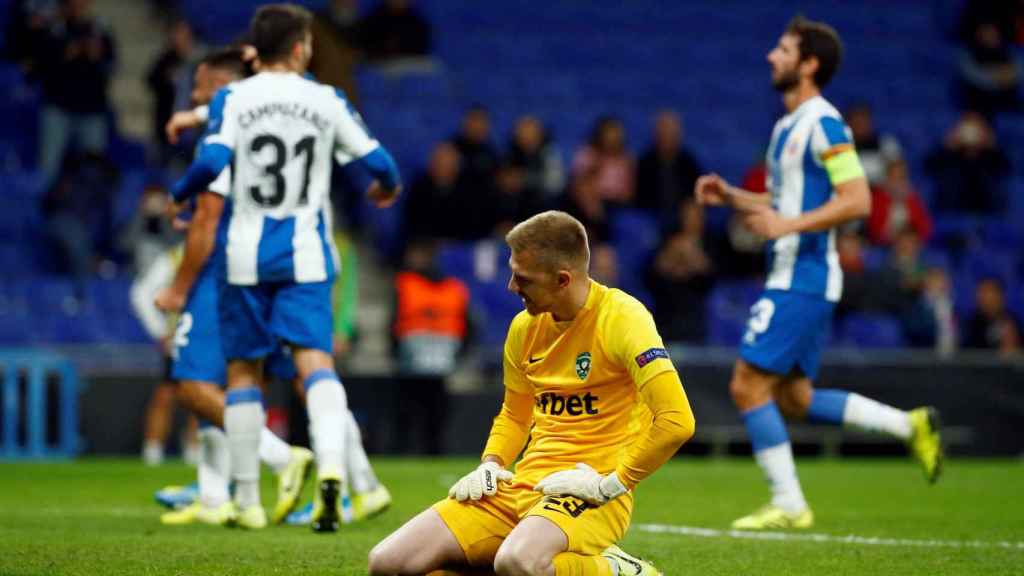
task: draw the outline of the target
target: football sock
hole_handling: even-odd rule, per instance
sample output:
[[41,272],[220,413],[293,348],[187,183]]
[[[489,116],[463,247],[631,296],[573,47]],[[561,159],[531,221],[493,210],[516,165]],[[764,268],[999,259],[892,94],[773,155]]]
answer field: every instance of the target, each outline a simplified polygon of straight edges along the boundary
[[834,389],[815,389],[812,393],[811,402],[807,410],[807,418],[810,422],[839,425],[843,424],[844,413],[850,393],[846,391]]
[[351,411],[346,409],[346,417],[343,422],[346,427],[345,441],[346,445],[346,453],[345,453],[347,473],[354,494],[371,492],[379,483],[373,471],[362,443],[361,434],[358,426]]
[[289,445],[267,428],[263,427],[260,433],[259,454],[259,459],[266,464],[278,474],[289,464],[291,457],[291,450]]
[[556,555],[553,559],[554,572],[556,576],[617,576],[617,567],[610,560],[600,556],[586,556],[570,552],[563,552]]
[[307,411],[309,416],[312,445],[317,459],[318,475],[336,475],[340,478],[344,467],[345,438],[347,430],[345,419],[348,411],[346,394],[344,388],[333,370],[323,369],[312,373],[305,381]]
[[843,424],[855,427],[866,431],[887,434],[908,441],[913,433],[908,413],[865,397],[855,393],[849,393],[843,413]]
[[223,430],[207,422],[201,422],[198,433],[200,448],[198,467],[198,480],[199,500],[202,506],[209,508],[217,508],[229,500],[229,493],[228,489],[230,469],[229,465],[230,457],[227,438]]
[[148,466],[155,466],[162,463],[164,455],[164,447],[162,442],[157,440],[145,440],[143,448],[142,455],[144,463]]
[[260,504],[259,489],[259,456],[260,432],[264,425],[264,414],[261,391],[255,387],[228,389],[224,414],[225,430],[229,444],[231,475],[235,482],[235,499],[240,508],[245,508]]
[[743,413],[742,417],[750,438],[756,460],[768,480],[772,494],[772,504],[792,514],[802,512],[807,506],[797,475],[791,447],[782,417],[773,401]]

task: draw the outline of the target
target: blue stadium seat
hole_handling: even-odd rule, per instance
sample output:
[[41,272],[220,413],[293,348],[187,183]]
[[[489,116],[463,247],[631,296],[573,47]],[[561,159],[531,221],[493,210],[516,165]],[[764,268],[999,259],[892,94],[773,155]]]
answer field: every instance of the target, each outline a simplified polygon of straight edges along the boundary
[[756,281],[728,281],[716,283],[707,300],[708,318],[708,344],[733,347],[739,344],[749,317],[749,310],[763,289],[763,283]]
[[860,348],[898,348],[906,345],[901,326],[898,320],[890,316],[861,313],[851,313],[843,319],[839,331],[838,344],[844,346],[852,346]]
[[468,243],[450,242],[441,246],[437,253],[436,260],[438,267],[443,274],[457,277],[465,281],[475,281],[474,250],[474,244]]

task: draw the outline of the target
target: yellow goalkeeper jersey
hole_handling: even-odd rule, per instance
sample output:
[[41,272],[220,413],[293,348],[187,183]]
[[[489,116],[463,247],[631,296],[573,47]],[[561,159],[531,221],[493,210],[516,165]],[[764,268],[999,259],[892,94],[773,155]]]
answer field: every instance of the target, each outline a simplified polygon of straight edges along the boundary
[[[640,389],[654,377],[666,371],[675,371],[651,315],[639,301],[625,293],[591,281],[590,291],[584,306],[572,321],[556,322],[549,312],[532,317],[524,311],[516,316],[510,326],[504,349],[504,384],[511,392],[533,396],[531,439],[515,469],[517,481],[532,485],[551,472],[573,467],[577,462],[585,462],[603,474],[613,471],[625,451],[651,423],[653,416],[639,396]],[[492,437],[484,454],[502,454],[501,439]]]

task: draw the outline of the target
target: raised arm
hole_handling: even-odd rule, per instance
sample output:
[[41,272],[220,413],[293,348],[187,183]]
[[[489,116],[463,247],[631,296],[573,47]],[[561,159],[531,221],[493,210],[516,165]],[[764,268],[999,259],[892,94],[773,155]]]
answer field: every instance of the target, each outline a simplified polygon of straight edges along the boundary
[[236,128],[234,116],[231,112],[231,87],[226,87],[218,91],[209,107],[209,120],[206,133],[202,137],[199,153],[183,177],[172,186],[171,193],[176,204],[180,204],[207,188],[230,163],[232,158]]
[[757,194],[732,185],[716,173],[711,173],[699,177],[695,184],[695,196],[698,202],[705,205],[717,206],[726,205],[742,212],[752,212],[771,206],[771,198],[769,194]]

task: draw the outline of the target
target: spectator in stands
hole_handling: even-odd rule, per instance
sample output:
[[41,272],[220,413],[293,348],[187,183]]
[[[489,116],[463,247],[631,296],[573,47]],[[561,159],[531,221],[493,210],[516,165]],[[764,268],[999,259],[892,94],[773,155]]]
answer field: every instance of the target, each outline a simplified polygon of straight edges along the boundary
[[543,125],[536,117],[527,115],[519,118],[516,122],[509,148],[507,164],[522,170],[525,189],[529,195],[540,200],[545,207],[552,205],[565,190],[565,173],[561,155],[558,149],[551,141]]
[[625,130],[620,120],[609,115],[598,119],[592,131],[588,143],[577,152],[573,160],[572,171],[574,177],[584,173],[593,173],[595,178],[596,192],[603,201],[621,205],[630,204],[634,198],[635,174],[635,163],[625,146]]
[[106,26],[89,14],[93,0],[62,0],[59,19],[51,28],[40,57],[38,70],[41,81],[44,104],[41,114],[40,140],[40,168],[48,187],[53,185],[58,175],[64,155],[70,142],[75,140],[81,150],[102,156],[107,150],[109,125],[106,117],[109,107],[107,90],[114,64],[114,41]]
[[836,308],[835,316],[838,321],[848,313],[865,309],[869,279],[866,268],[864,254],[864,239],[854,230],[844,230],[838,234],[836,245],[840,267],[843,273],[843,287],[841,299]]
[[654,318],[659,332],[666,341],[683,342],[693,344],[702,344],[706,341],[707,327],[705,300],[713,285],[713,265],[706,242],[704,208],[689,198],[682,201],[677,210],[676,229],[665,238],[658,249],[646,273],[646,282],[654,300]]
[[453,144],[446,142],[436,145],[431,155],[427,169],[415,179],[410,189],[405,211],[405,231],[411,238],[422,238],[468,240],[478,237],[482,232],[479,228],[482,212],[478,207],[482,203],[474,202],[474,191],[468,190],[460,174],[461,157]]
[[976,308],[964,327],[963,344],[965,348],[995,350],[1004,354],[1019,353],[1022,345],[1021,338],[1023,333],[1020,320],[1006,307],[1004,286],[1000,280],[991,277],[983,279],[977,284],[975,298]]
[[415,9],[411,6],[412,0],[382,0],[359,24],[361,42],[368,60],[374,63],[385,63],[401,59],[428,56],[431,50],[431,28],[426,19]]
[[636,207],[653,211],[660,216],[666,228],[679,223],[677,217],[679,204],[685,199],[692,196],[695,182],[701,171],[700,167],[693,153],[682,146],[684,133],[679,116],[675,112],[666,110],[658,114],[654,123],[653,140],[650,147],[640,158],[637,168],[636,197],[635,202]]
[[512,165],[506,164],[499,168],[495,181],[496,188],[493,196],[491,236],[501,237],[517,223],[537,212],[541,204],[534,190],[526,189],[525,171]]
[[584,225],[589,239],[594,243],[602,243],[610,241],[610,227],[608,219],[608,211],[598,189],[598,177],[595,170],[576,173],[571,179],[567,194],[563,198],[559,208],[569,213],[575,217]]
[[963,107],[980,112],[988,116],[1001,111],[1020,110],[1020,88],[1022,72],[1022,64],[1012,49],[1010,22],[995,19],[995,15],[986,15],[980,12],[964,21],[963,44],[958,55],[958,87]]
[[100,254],[110,256],[112,252],[112,191],[116,189],[118,178],[117,168],[103,156],[75,153],[67,156],[59,179],[43,199],[43,210],[47,235],[63,267],[63,272],[71,275],[75,279],[76,296],[80,299],[84,298],[85,283],[92,275]]
[[900,231],[907,227],[915,233],[920,243],[925,243],[931,234],[932,222],[927,207],[910,182],[906,162],[898,158],[890,161],[886,169],[886,177],[884,181],[872,187],[872,200],[871,211],[867,224],[869,238],[875,245],[889,245]]
[[460,131],[452,138],[452,142],[462,158],[461,165],[461,174],[467,187],[475,193],[483,195],[492,190],[494,186],[494,179],[499,163],[499,154],[491,139],[490,117],[486,108],[479,104],[473,104],[465,111],[461,124]]
[[614,287],[619,286],[619,273],[618,256],[613,246],[607,243],[596,243],[591,246],[591,263],[590,276],[596,281],[607,286]]
[[926,159],[926,168],[935,180],[936,190],[936,206],[938,211],[953,212],[991,213],[999,210],[1003,204],[1002,191],[1004,181],[1010,171],[1010,161],[998,145],[994,132],[984,116],[976,112],[969,111],[964,113],[958,121],[947,133],[941,146],[931,152]]
[[331,0],[323,9],[315,14],[312,25],[313,45],[313,54],[308,69],[319,81],[342,89],[349,101],[357,105],[359,101],[357,87],[354,78],[354,68],[359,58],[358,13],[357,0]]
[[915,300],[922,286],[925,270],[925,266],[921,259],[921,243],[916,233],[909,228],[905,228],[896,235],[887,261],[880,272],[887,279],[877,283],[887,289],[890,293],[882,295],[881,301],[891,310],[897,312],[906,307],[908,300]]
[[878,134],[875,130],[873,119],[873,113],[869,105],[865,103],[852,105],[846,112],[845,118],[852,133],[855,146],[870,185],[880,184],[886,178],[886,168],[889,163],[900,158],[902,154],[901,146],[894,136],[887,134]]
[[942,267],[932,266],[927,269],[923,278],[921,297],[915,311],[915,322],[904,322],[908,340],[911,344],[933,348],[940,356],[950,356],[957,348],[957,328],[949,277]]
[[448,404],[446,380],[454,371],[469,339],[470,328],[469,307],[469,292],[465,284],[456,278],[442,276],[435,266],[433,244],[429,241],[415,240],[407,247],[402,270],[395,275],[395,307],[391,330],[393,349],[402,389],[397,405],[396,433],[398,452],[405,452],[418,440],[424,444],[419,449],[429,454],[439,454]]
[[58,0],[16,0],[9,5],[4,36],[5,40],[4,58],[15,63],[28,75],[35,75],[40,54],[44,51],[49,34],[49,30],[58,15],[59,4]]
[[144,188],[138,210],[122,235],[121,242],[123,249],[132,254],[135,272],[140,273],[148,268],[157,258],[171,247],[181,241],[181,234],[173,228],[172,222],[166,216],[169,198],[166,190],[163,186],[152,184]]
[[[723,277],[744,278],[749,279],[761,276],[765,273],[766,260],[764,254],[765,238],[752,232],[744,223],[743,214],[736,212],[728,217],[725,227],[724,233],[716,230],[708,238],[715,238],[716,251],[720,254],[716,261],[716,275]],[[755,164],[748,169],[743,178],[742,188],[755,193],[765,193],[767,189],[767,170],[763,151],[755,158]]]
[[763,193],[767,192],[767,184],[768,172],[765,157],[766,151],[762,150],[755,159],[755,163],[745,172],[742,182],[741,187],[746,190],[757,193]]
[[195,50],[195,43],[190,25],[184,20],[177,20],[171,24],[168,32],[167,43],[164,49],[151,66],[146,80],[154,100],[152,129],[157,141],[160,158],[163,164],[170,153],[171,146],[166,135],[165,127],[175,109],[176,84],[182,73],[184,65],[188,62]]

